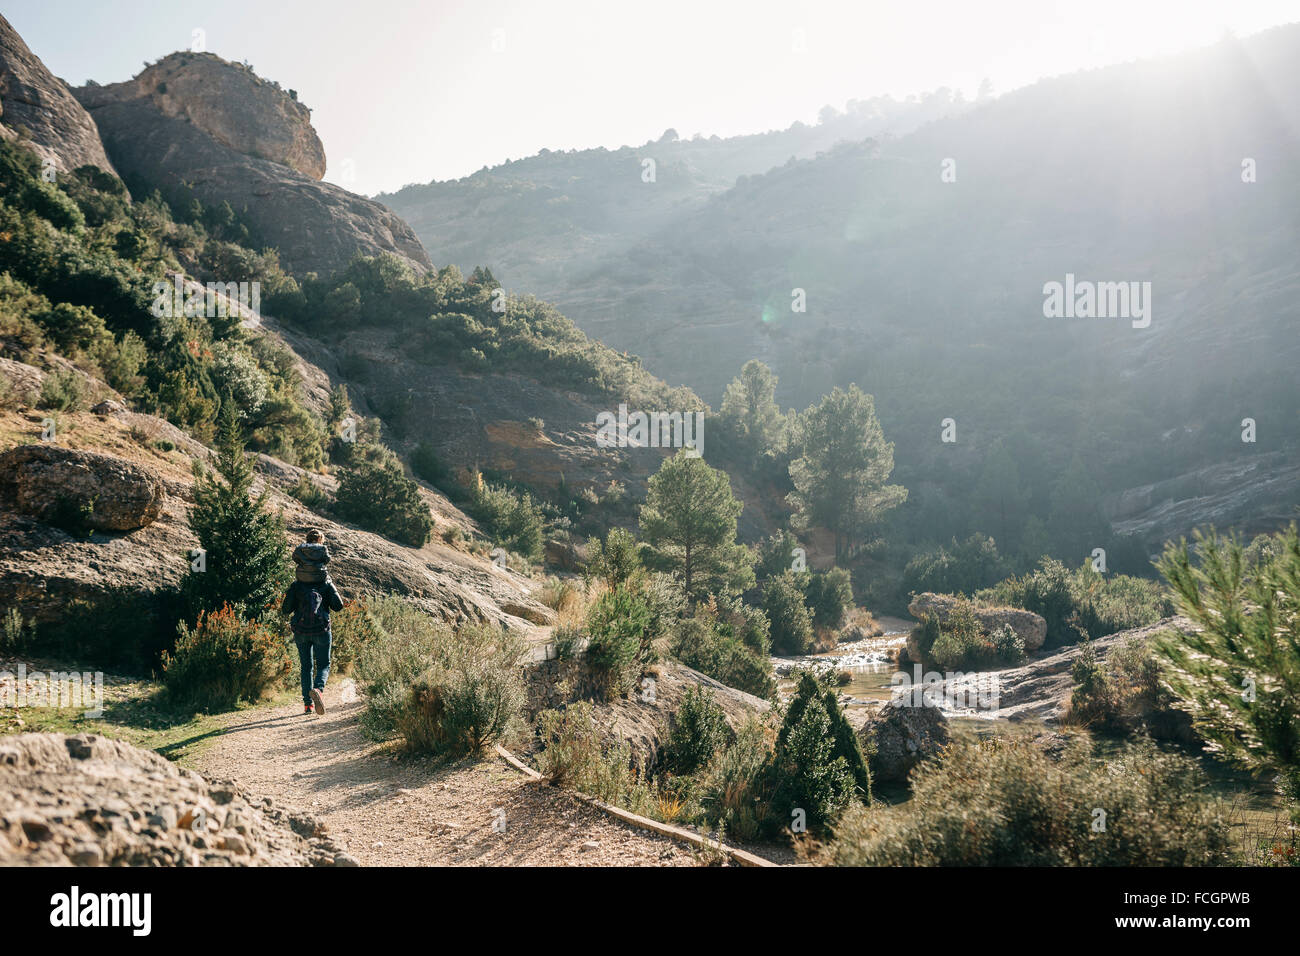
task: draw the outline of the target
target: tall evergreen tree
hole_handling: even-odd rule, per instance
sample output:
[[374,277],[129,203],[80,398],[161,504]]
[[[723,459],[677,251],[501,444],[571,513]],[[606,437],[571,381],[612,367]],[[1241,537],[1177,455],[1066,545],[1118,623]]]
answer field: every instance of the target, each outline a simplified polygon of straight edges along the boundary
[[834,532],[837,560],[847,557],[851,545],[887,511],[907,500],[906,487],[885,484],[893,469],[893,444],[886,441],[875,413],[873,398],[852,385],[846,391],[837,387],[816,406],[809,408],[800,418],[799,430],[802,453],[790,464],[790,476],[795,489],[788,498],[797,510],[792,523],[799,531],[818,525]]
[[709,592],[735,593],[754,584],[751,551],[736,541],[736,527],[743,505],[733,495],[727,474],[708,465],[703,459],[683,451],[664,461],[658,473],[649,480],[645,505],[640,509],[641,532],[649,547],[648,564],[671,572],[678,579],[688,602]]
[[1194,626],[1161,635],[1155,645],[1167,665],[1161,673],[1212,748],[1254,772],[1276,776],[1290,802],[1293,820],[1300,823],[1300,538],[1294,524],[1252,566],[1238,540],[1198,533],[1194,552],[1185,541],[1167,547],[1157,566],[1173,590],[1177,608]]
[[750,467],[754,468],[765,453],[783,451],[786,421],[774,399],[777,377],[768,366],[757,360],[751,360],[743,366],[740,374],[726,388],[720,409],[721,418],[737,437]]
[[189,523],[203,552],[201,570],[192,565],[182,584],[191,617],[202,611],[212,611],[227,603],[256,618],[275,602],[289,578],[285,530],[281,516],[267,511],[264,492],[255,499],[251,497],[253,470],[246,457],[244,437],[231,399],[223,403],[219,419],[217,477],[196,462],[195,502],[189,513]]

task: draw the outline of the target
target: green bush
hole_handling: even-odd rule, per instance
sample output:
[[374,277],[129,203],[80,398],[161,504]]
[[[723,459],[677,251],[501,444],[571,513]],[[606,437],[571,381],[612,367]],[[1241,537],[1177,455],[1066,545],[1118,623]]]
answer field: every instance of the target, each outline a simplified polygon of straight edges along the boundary
[[901,588],[903,594],[927,592],[970,595],[980,589],[991,586],[1007,575],[1010,569],[1006,560],[999,554],[993,538],[976,532],[962,542],[953,538],[950,544],[929,552],[917,554],[908,561],[904,569]]
[[406,477],[396,459],[385,458],[380,461],[359,460],[343,471],[336,496],[335,511],[340,517],[361,527],[412,547],[421,547],[428,541],[434,526],[432,515],[419,492],[418,485]]
[[813,647],[812,621],[804,602],[803,591],[794,572],[788,571],[769,579],[763,588],[763,609],[770,623],[770,634],[773,651],[779,654],[792,655],[807,654]]
[[483,748],[512,734],[520,725],[525,693],[519,666],[525,643],[517,634],[489,625],[466,625],[452,634],[444,631],[433,663],[413,681],[406,702],[397,714],[396,729],[410,751],[445,757],[458,757],[480,753]]
[[1044,557],[1036,570],[1023,576],[1008,578],[990,588],[978,592],[976,598],[991,604],[1014,606],[1038,613],[1045,618],[1047,625],[1046,647],[1075,643],[1081,635],[1094,639],[1124,630],[1153,623],[1173,613],[1172,600],[1159,582],[1120,574],[1103,574],[1093,571],[1089,562],[1071,573],[1062,562]]
[[770,814],[770,788],[766,777],[773,750],[772,733],[759,718],[751,716],[740,725],[731,744],[716,754],[701,776],[701,801],[706,812],[711,813],[713,819],[721,821],[736,838],[748,841],[758,837]]
[[672,727],[664,748],[664,766],[669,772],[679,775],[691,774],[709,762],[727,744],[730,733],[723,709],[717,704],[714,693],[699,686],[689,688],[673,716]]
[[653,619],[650,607],[640,595],[625,586],[605,592],[589,609],[586,624],[589,640],[587,660],[594,671],[604,676],[606,696],[611,699],[624,696],[635,686],[644,666],[652,660]]
[[788,827],[795,818],[793,813],[801,809],[809,832],[824,833],[852,801],[871,799],[871,778],[858,737],[844,715],[834,690],[826,686],[812,673],[803,670],[799,676],[796,690],[788,706],[777,738],[772,765],[774,791],[771,806],[774,821]]
[[746,645],[742,639],[727,633],[725,625],[711,619],[704,613],[674,622],[670,654],[684,664],[728,686],[768,699],[775,698],[776,686],[769,658]]
[[973,606],[966,601],[959,601],[943,624],[927,621],[923,630],[924,638],[920,643],[930,640],[928,652],[924,653],[926,665],[941,671],[977,671],[1013,666],[1023,661],[1025,654],[1023,641],[1008,624],[992,634],[983,631],[974,615]]
[[444,488],[450,479],[450,471],[438,456],[432,444],[428,442],[420,442],[410,454],[410,462],[411,468],[415,475],[433,486]]
[[86,398],[83,380],[76,372],[70,369],[63,369],[47,374],[42,382],[38,404],[38,408],[59,411],[75,411],[84,407]]
[[821,629],[838,629],[843,626],[848,611],[854,606],[851,578],[849,572],[842,568],[833,568],[825,572],[813,572],[808,574],[804,582],[805,603],[811,617],[812,626]]
[[164,681],[169,702],[179,710],[214,712],[231,710],[241,702],[256,702],[285,681],[292,671],[294,662],[286,639],[257,621],[245,618],[233,607],[227,605],[215,611],[201,612],[192,630],[182,620],[178,627],[179,635],[173,650],[162,654]]
[[365,706],[359,721],[363,733],[375,740],[388,739],[396,733],[398,715],[405,705],[414,682],[434,658],[442,635],[434,621],[421,611],[397,597],[389,595],[367,604],[367,625],[377,632],[361,643],[356,662],[357,679],[364,692]]
[[836,864],[851,866],[1199,866],[1231,863],[1228,823],[1223,807],[1205,795],[1202,775],[1195,763],[1184,757],[1160,753],[1150,743],[1128,748],[1109,760],[1095,759],[1084,739],[1072,738],[1060,752],[1051,753],[1023,740],[956,741],[938,761],[926,761],[912,776],[912,800],[898,807],[852,810],[840,821],[830,855]]
[[476,488],[469,511],[482,525],[488,537],[498,546],[536,561],[542,555],[543,535],[543,516],[527,493],[518,494],[503,486],[495,486],[483,480]]

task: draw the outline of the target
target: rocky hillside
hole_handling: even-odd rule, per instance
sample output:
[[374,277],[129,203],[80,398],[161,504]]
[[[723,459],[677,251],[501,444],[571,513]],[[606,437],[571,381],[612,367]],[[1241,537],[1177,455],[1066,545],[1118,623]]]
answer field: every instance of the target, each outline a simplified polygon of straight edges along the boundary
[[57,169],[67,172],[83,165],[92,165],[110,173],[115,171],[106,154],[95,123],[78,103],[63,81],[53,76],[2,15],[0,15],[0,138],[23,138],[41,157],[53,160]]
[[328,836],[323,825],[308,814],[289,809],[249,792],[233,781],[209,780],[192,771],[182,770],[157,754],[94,735],[27,734],[0,740],[0,866],[355,866],[357,862]]
[[[187,513],[193,498],[193,463],[210,461],[211,452],[155,416],[132,412],[111,397],[91,411],[64,414],[57,442],[39,441],[44,413],[14,409],[0,416],[0,606],[13,607],[34,621],[57,621],[71,600],[101,600],[110,589],[123,587],[143,593],[163,592],[178,585],[197,543],[188,526]],[[314,527],[325,530],[334,554],[333,573],[345,597],[397,591],[433,615],[448,621],[488,621],[526,630],[550,622],[551,612],[528,595],[534,585],[526,579],[445,542],[437,535],[422,548],[410,548],[312,512],[287,493],[305,472],[265,454],[258,459],[260,486],[268,491],[271,506],[282,511],[292,536]],[[421,493],[435,516],[439,533],[454,525],[468,532],[474,523],[440,494],[426,487]],[[59,511],[68,502],[93,502],[91,513],[83,519],[90,533],[80,537],[57,526],[67,520]],[[309,479],[331,491],[335,479],[317,474]],[[30,367],[25,372],[39,382],[45,373]]]
[[325,170],[325,150],[310,123],[310,111],[289,91],[213,54],[183,53],[170,54],[126,82],[81,87],[74,92],[98,125],[107,153],[130,189],[147,192],[158,188],[171,200],[196,198],[208,206],[228,202],[254,235],[257,245],[277,248],[284,268],[295,274],[335,272],[358,254],[392,253],[422,272],[432,267],[429,257],[404,221],[385,207],[320,180]]

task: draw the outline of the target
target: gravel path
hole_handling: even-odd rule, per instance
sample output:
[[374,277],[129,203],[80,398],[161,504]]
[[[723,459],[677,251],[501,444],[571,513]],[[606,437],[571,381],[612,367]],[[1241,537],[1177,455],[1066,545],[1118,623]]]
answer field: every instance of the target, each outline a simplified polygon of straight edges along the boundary
[[325,717],[302,715],[298,703],[261,707],[233,715],[224,733],[196,759],[197,768],[206,775],[233,778],[254,792],[311,812],[327,824],[330,836],[364,865],[413,866],[466,865],[523,866],[688,866],[697,864],[691,849],[674,841],[626,826],[560,790],[532,783],[497,757],[448,766],[417,759],[396,759],[361,735],[357,723],[361,702],[340,704],[338,689],[329,688]]

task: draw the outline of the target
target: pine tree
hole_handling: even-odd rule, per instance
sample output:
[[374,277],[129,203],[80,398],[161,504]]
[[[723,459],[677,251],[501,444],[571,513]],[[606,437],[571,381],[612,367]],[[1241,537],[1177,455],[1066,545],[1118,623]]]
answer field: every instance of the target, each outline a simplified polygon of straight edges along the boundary
[[192,566],[182,585],[192,618],[202,611],[214,611],[227,603],[256,618],[277,601],[289,578],[284,525],[280,515],[267,512],[264,492],[255,499],[251,497],[253,470],[245,455],[244,437],[231,400],[224,401],[219,418],[217,477],[196,463],[195,502],[189,513],[189,526],[198,538],[202,552],[202,571]]
[[774,400],[775,389],[778,379],[765,364],[757,360],[751,360],[743,366],[740,375],[726,387],[720,410],[721,419],[736,435],[750,468],[754,469],[765,453],[783,451],[786,422]]
[[735,541],[737,521],[743,506],[733,495],[727,475],[684,450],[663,462],[658,473],[649,480],[646,501],[640,511],[641,534],[649,546],[647,563],[676,575],[688,602],[710,592],[736,593],[754,584],[751,551]]
[[1194,628],[1165,633],[1155,644],[1167,664],[1163,676],[1212,748],[1253,771],[1278,776],[1291,803],[1293,818],[1300,822],[1300,538],[1294,524],[1278,538],[1278,547],[1261,553],[1257,563],[1251,566],[1238,539],[1221,539],[1213,532],[1196,535],[1195,560],[1185,540],[1167,547],[1157,566],[1174,591],[1177,610],[1192,620]]
[[836,559],[846,558],[851,544],[887,511],[907,500],[907,488],[885,483],[893,469],[893,444],[886,441],[874,410],[874,400],[852,384],[847,391],[837,387],[816,406],[809,408],[800,419],[801,456],[790,464],[790,476],[795,489],[788,497],[797,510],[792,523],[799,531],[817,525],[835,532]]

